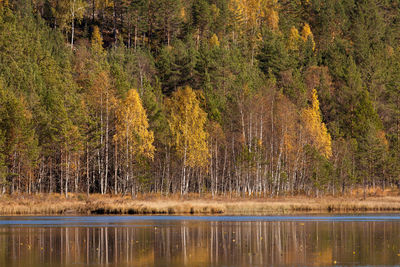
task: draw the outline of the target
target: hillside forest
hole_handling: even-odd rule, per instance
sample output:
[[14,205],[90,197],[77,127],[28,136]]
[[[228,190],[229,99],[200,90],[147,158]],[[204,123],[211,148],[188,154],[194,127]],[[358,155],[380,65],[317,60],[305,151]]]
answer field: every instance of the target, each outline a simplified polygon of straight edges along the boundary
[[399,187],[400,162],[400,2],[392,0],[50,0],[0,0],[0,192],[4,194],[30,193],[60,193],[68,196],[68,192],[133,195],[148,193],[185,195],[190,193],[263,197],[294,195],[320,196],[345,194],[355,189]]

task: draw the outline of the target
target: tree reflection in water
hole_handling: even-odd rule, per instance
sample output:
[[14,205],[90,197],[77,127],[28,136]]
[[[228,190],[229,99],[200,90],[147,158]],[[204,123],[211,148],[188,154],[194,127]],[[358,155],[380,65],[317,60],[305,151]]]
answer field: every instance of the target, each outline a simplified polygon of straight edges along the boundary
[[0,228],[0,266],[76,266],[88,264],[95,266],[111,265],[124,266],[158,266],[162,265],[177,266],[189,265],[196,266],[240,266],[263,265],[331,265],[335,263],[342,265],[371,264],[384,265],[395,265],[400,263],[400,222],[393,221],[367,222],[320,222],[316,221],[304,222],[289,221],[283,222],[275,222],[255,221],[251,222],[203,221],[173,221],[160,223],[156,221],[148,221],[144,223],[111,225],[106,227],[87,226],[55,227],[32,226]]

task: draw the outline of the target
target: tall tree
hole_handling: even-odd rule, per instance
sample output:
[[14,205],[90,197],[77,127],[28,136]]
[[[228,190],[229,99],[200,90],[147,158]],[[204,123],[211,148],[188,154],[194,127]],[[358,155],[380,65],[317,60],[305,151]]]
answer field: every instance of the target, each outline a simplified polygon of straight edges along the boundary
[[132,89],[127,92],[127,96],[119,104],[116,113],[116,133],[114,136],[114,140],[120,149],[125,152],[124,164],[125,182],[125,191],[130,183],[132,197],[134,197],[136,191],[135,186],[136,186],[134,178],[134,163],[138,163],[143,158],[148,158],[153,159],[155,149],[153,144],[154,140],[154,133],[148,129],[149,127],[148,119],[137,90]]
[[189,184],[190,178],[187,173],[188,168],[203,168],[207,166],[209,154],[207,143],[207,133],[205,130],[205,126],[207,118],[207,114],[201,109],[199,100],[195,92],[188,86],[187,87],[179,89],[172,94],[171,98],[167,99],[166,104],[169,111],[169,115],[168,119],[171,132],[174,138],[174,145],[178,155],[182,160],[181,189],[181,194],[186,194],[189,189]]
[[332,155],[332,150],[331,137],[327,130],[326,126],[322,121],[317,92],[314,88],[312,91],[311,107],[304,109],[302,116],[307,137],[308,137],[311,143],[317,150],[320,153],[327,158],[330,158]]

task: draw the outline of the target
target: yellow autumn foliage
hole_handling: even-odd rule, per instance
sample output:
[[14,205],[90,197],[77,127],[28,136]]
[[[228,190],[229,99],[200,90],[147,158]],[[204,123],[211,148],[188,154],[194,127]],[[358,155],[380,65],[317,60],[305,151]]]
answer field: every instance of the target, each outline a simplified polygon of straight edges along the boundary
[[311,30],[310,25],[307,23],[305,23],[303,27],[301,36],[305,43],[306,42],[310,39],[312,43],[312,48],[314,51],[315,47],[315,44],[313,34]]
[[94,26],[91,40],[91,44],[93,49],[97,52],[103,51],[103,40],[101,36],[100,31],[98,26]]
[[8,0],[0,0],[0,7],[5,6],[7,7],[8,5]]
[[277,0],[231,0],[230,6],[232,11],[233,11],[242,23],[248,25],[252,28],[256,28],[260,25],[262,21],[266,21],[272,30],[278,30],[279,16],[277,10]]
[[381,144],[382,144],[386,147],[384,148],[387,148],[389,147],[389,143],[386,137],[385,131],[381,130],[379,130],[376,135],[377,135],[378,140],[380,140]]
[[186,21],[186,12],[184,7],[181,7],[180,11],[180,15],[181,19],[184,19],[182,20]]
[[288,48],[291,50],[298,50],[298,43],[300,39],[300,36],[298,31],[296,27],[292,27],[290,31],[290,35],[288,39]]
[[332,150],[331,137],[327,130],[326,125],[322,121],[317,92],[314,88],[312,94],[312,106],[303,110],[302,113],[303,124],[305,129],[306,135],[310,142],[310,144],[314,146],[321,154],[327,158],[330,158],[332,155]]
[[217,35],[214,33],[210,39],[209,42],[212,47],[219,47],[220,43]]
[[128,91],[126,98],[119,103],[116,112],[116,133],[113,139],[121,146],[128,150],[134,156],[141,155],[153,159],[155,149],[153,144],[154,140],[154,133],[149,129],[149,125],[145,109],[144,109],[137,90],[132,89]]
[[278,30],[279,26],[279,15],[276,9],[272,8],[271,8],[266,11],[267,16],[267,23],[269,27],[273,30]]
[[302,30],[302,37],[305,42],[308,38],[309,37],[313,37],[313,35],[311,31],[311,29],[308,23],[305,23]]
[[180,89],[173,93],[171,98],[166,100],[166,105],[169,111],[169,116],[168,120],[170,129],[174,139],[174,145],[179,156],[186,161],[185,164],[191,167],[204,167],[208,164],[209,153],[207,143],[208,134],[205,129],[207,114],[201,109],[200,104],[195,92],[188,85],[184,89]]

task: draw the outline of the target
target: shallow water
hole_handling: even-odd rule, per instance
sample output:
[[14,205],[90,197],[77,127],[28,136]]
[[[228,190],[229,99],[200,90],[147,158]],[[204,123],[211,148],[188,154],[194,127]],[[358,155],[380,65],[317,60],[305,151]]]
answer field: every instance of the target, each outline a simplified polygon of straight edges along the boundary
[[319,266],[336,265],[340,266],[361,265],[400,265],[400,214],[366,214],[350,216],[346,215],[263,216],[38,216],[26,216],[0,217],[0,266],[171,266],[289,266],[298,265]]

